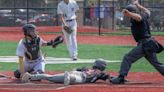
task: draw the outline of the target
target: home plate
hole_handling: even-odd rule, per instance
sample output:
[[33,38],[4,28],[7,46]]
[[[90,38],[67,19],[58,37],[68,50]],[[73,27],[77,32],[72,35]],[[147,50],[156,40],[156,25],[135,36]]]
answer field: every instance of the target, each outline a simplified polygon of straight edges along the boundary
[[[47,57],[45,58],[46,64],[57,64],[72,63],[92,63],[96,60],[94,59],[79,59],[76,61],[74,61],[70,58],[59,58],[51,57]],[[14,62],[18,63],[18,57],[16,56],[0,56],[0,62]],[[106,60],[106,62],[122,62],[119,60]]]

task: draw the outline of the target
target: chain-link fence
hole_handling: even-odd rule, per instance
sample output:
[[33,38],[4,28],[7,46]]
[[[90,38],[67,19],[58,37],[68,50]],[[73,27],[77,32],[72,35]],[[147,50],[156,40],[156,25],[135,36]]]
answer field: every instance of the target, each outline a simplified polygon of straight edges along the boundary
[[[32,23],[37,25],[38,26],[60,26],[61,24],[58,18],[57,11],[57,4],[62,0],[0,0],[0,26],[20,26],[28,22],[28,23]],[[131,0],[76,0],[80,8],[80,10],[77,14],[78,16],[77,20],[80,27],[90,27],[95,28],[99,31],[96,31],[100,33],[106,32],[111,32],[111,30],[119,30],[123,29],[124,30],[128,29],[130,25],[126,18],[124,18],[121,12],[121,11],[126,5],[130,3]],[[145,6],[151,10],[152,14],[150,19],[151,29],[155,31],[164,31],[164,0],[140,0],[140,3],[144,6]]]

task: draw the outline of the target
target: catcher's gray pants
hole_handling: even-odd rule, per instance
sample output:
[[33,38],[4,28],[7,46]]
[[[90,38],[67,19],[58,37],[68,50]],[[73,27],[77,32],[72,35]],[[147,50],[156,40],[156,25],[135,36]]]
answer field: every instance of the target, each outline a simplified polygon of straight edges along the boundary
[[129,53],[124,56],[123,61],[121,64],[120,71],[119,70],[120,75],[127,76],[129,70],[130,70],[132,63],[136,62],[137,60],[143,57],[145,57],[149,62],[149,63],[153,65],[157,71],[164,76],[164,64],[160,63],[158,60],[155,52],[153,53],[148,52],[144,52],[142,46],[142,44],[144,43],[140,42],[137,47],[133,48]]
[[[30,76],[30,80],[47,80],[51,82],[60,83],[64,83],[64,77],[65,77],[64,73],[60,73],[58,74],[51,75],[47,74],[35,74]],[[73,83],[84,83],[85,82],[85,78],[84,77],[83,72],[75,71],[70,71],[69,73],[71,78],[75,78],[74,79]]]
[[[32,71],[34,73],[39,71],[40,72],[45,72],[45,59],[42,57],[44,56],[40,57],[32,62],[27,59],[24,60],[24,66],[25,72],[31,72]],[[19,72],[20,70],[19,65],[18,67]]]

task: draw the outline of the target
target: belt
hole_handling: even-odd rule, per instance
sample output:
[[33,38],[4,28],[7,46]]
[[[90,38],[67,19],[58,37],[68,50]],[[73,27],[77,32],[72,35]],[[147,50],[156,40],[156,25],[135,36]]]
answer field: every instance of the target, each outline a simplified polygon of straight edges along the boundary
[[139,43],[144,43],[154,39],[153,37],[149,37],[151,38],[147,38],[139,40]]
[[76,19],[69,19],[71,20],[66,20],[66,22],[71,22]]

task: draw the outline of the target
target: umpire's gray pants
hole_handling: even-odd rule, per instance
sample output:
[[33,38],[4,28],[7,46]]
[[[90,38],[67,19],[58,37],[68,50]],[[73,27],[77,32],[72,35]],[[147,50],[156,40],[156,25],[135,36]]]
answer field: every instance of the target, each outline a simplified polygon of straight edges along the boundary
[[137,47],[133,48],[129,53],[124,56],[123,61],[121,64],[120,71],[119,70],[120,75],[127,76],[129,70],[130,70],[132,63],[136,62],[137,60],[143,57],[145,57],[149,62],[149,63],[153,65],[157,71],[160,71],[158,72],[164,76],[164,64],[160,63],[157,58],[156,53],[144,52],[142,47],[142,43],[139,43]]

